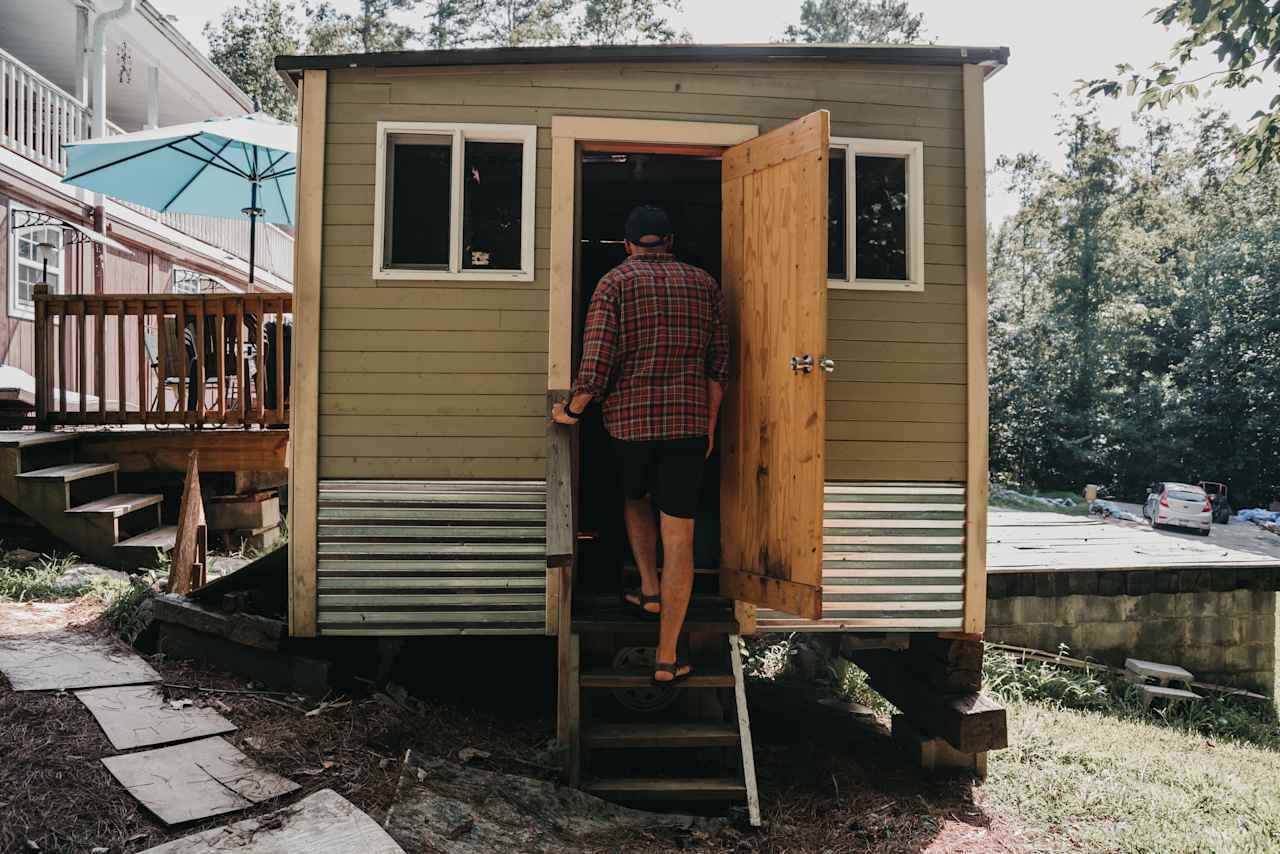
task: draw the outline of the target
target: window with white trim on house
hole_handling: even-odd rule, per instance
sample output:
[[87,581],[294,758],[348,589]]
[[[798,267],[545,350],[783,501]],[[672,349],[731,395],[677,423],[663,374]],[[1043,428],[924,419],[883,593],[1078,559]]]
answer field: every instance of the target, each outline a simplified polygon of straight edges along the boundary
[[173,293],[190,294],[210,293],[225,289],[224,283],[219,279],[192,269],[179,266],[173,266],[171,275],[172,289]]
[[418,122],[378,122],[377,131],[376,177],[373,275],[378,278],[457,280],[532,280],[534,261],[534,215],[536,168],[536,126],[422,123]]
[[860,139],[833,137],[831,141],[829,179],[828,283],[830,288],[867,290],[916,291],[924,289],[924,249],[923,146],[921,142]]
[[11,201],[8,214],[9,258],[8,313],[11,318],[34,319],[34,286],[47,283],[52,294],[62,292],[64,285],[64,230],[58,225],[13,228],[15,213],[35,210]]

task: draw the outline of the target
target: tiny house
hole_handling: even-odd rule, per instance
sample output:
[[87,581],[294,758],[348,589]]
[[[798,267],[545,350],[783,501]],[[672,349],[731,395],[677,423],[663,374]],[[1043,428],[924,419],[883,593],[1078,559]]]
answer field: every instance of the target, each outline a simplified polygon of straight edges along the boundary
[[579,686],[614,684],[597,672],[626,658],[577,637],[591,623],[591,593],[615,589],[630,560],[599,418],[570,431],[548,426],[549,405],[570,389],[587,304],[598,278],[624,257],[621,226],[633,205],[659,203],[674,219],[676,255],[713,272],[726,292],[732,322],[732,375],[697,526],[698,589],[730,605],[729,634],[774,630],[977,638],[984,628],[987,459],[984,81],[1007,62],[1007,48],[769,45],[466,50],[278,58],[276,67],[299,89],[301,139],[296,267],[291,503],[291,632],[296,635],[556,634],[561,649],[562,739],[611,747],[578,731]]

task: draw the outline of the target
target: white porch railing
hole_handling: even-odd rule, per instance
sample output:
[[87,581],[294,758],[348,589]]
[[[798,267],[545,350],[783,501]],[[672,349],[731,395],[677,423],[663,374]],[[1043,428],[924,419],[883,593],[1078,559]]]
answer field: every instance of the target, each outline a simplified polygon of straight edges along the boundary
[[0,112],[0,144],[35,162],[60,174],[65,173],[67,159],[62,145],[85,138],[89,128],[88,110],[84,104],[6,52],[0,50],[0,91],[3,103]]
[[[0,50],[0,145],[60,175],[66,174],[67,163],[64,145],[86,139],[90,134],[90,116],[86,105],[5,51]],[[118,200],[127,207],[240,258],[248,259],[248,222],[178,213],[161,214],[142,206]],[[258,267],[292,282],[293,241],[289,234],[276,227],[260,223],[258,227],[256,260]],[[121,128],[108,121],[107,134],[124,133]]]

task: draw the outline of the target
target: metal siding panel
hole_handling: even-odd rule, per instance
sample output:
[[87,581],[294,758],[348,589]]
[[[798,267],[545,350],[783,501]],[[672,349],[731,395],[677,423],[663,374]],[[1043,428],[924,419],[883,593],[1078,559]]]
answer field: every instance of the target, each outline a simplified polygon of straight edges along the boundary
[[757,630],[825,632],[880,630],[933,631],[961,628],[963,614],[964,541],[963,534],[964,486],[947,483],[826,483],[824,511],[823,620],[810,621],[762,608],[757,613]]
[[545,630],[546,562],[544,481],[337,481],[320,483],[318,536],[318,633],[335,636],[477,635],[542,635]]

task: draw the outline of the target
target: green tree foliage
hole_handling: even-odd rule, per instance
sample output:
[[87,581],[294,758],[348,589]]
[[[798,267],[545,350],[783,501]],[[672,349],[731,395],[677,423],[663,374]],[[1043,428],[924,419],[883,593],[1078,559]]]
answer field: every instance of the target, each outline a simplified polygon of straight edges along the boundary
[[575,5],[574,0],[485,0],[481,7],[476,30],[477,40],[486,45],[501,47],[515,47],[563,44],[570,40],[571,14]]
[[[1139,109],[1166,108],[1171,102],[1200,96],[1202,88],[1242,89],[1259,83],[1276,92],[1280,55],[1280,3],[1257,0],[1175,0],[1150,11],[1154,24],[1184,32],[1175,41],[1165,61],[1155,63],[1142,73],[1125,63],[1117,66],[1115,77],[1080,81],[1079,90],[1093,96],[1119,97],[1122,93],[1138,97]],[[1280,158],[1280,93],[1271,98],[1267,108],[1254,114],[1254,124],[1247,132],[1234,136],[1232,143],[1244,167],[1255,169]],[[1187,79],[1186,70],[1210,50],[1222,66],[1217,72]]]
[[789,42],[816,43],[911,43],[919,40],[923,36],[924,19],[921,13],[912,13],[907,0],[804,0],[798,25],[789,25],[784,31],[783,40]]
[[990,257],[991,306],[990,314],[991,452],[993,478],[1022,484],[1076,490],[1088,481],[1107,485],[1123,496],[1139,498],[1146,483],[1160,479],[1219,480],[1230,484],[1235,502],[1265,503],[1280,494],[1280,369],[1280,165],[1264,167],[1247,181],[1237,178],[1230,150],[1241,134],[1221,115],[1205,112],[1188,129],[1144,119],[1141,140],[1127,145],[1086,110],[1063,118],[1059,134],[1066,156],[1062,169],[1031,155],[1001,160],[997,166],[1020,200],[1020,209],[992,233]]
[[595,45],[629,45],[691,41],[690,34],[676,30],[667,17],[664,9],[674,13],[681,11],[680,1],[663,3],[658,0],[586,0],[574,30],[576,42]]
[[304,2],[308,53],[364,53],[403,50],[421,36],[414,28],[391,19],[392,13],[413,11],[420,5],[420,0],[360,0],[357,13],[340,12],[330,0],[317,3]]
[[300,53],[302,35],[291,4],[280,0],[246,0],[225,10],[219,22],[208,22],[203,31],[209,43],[209,58],[245,92],[257,101],[263,110],[284,120],[292,120],[295,106],[294,96],[275,72],[273,64],[276,55]]

